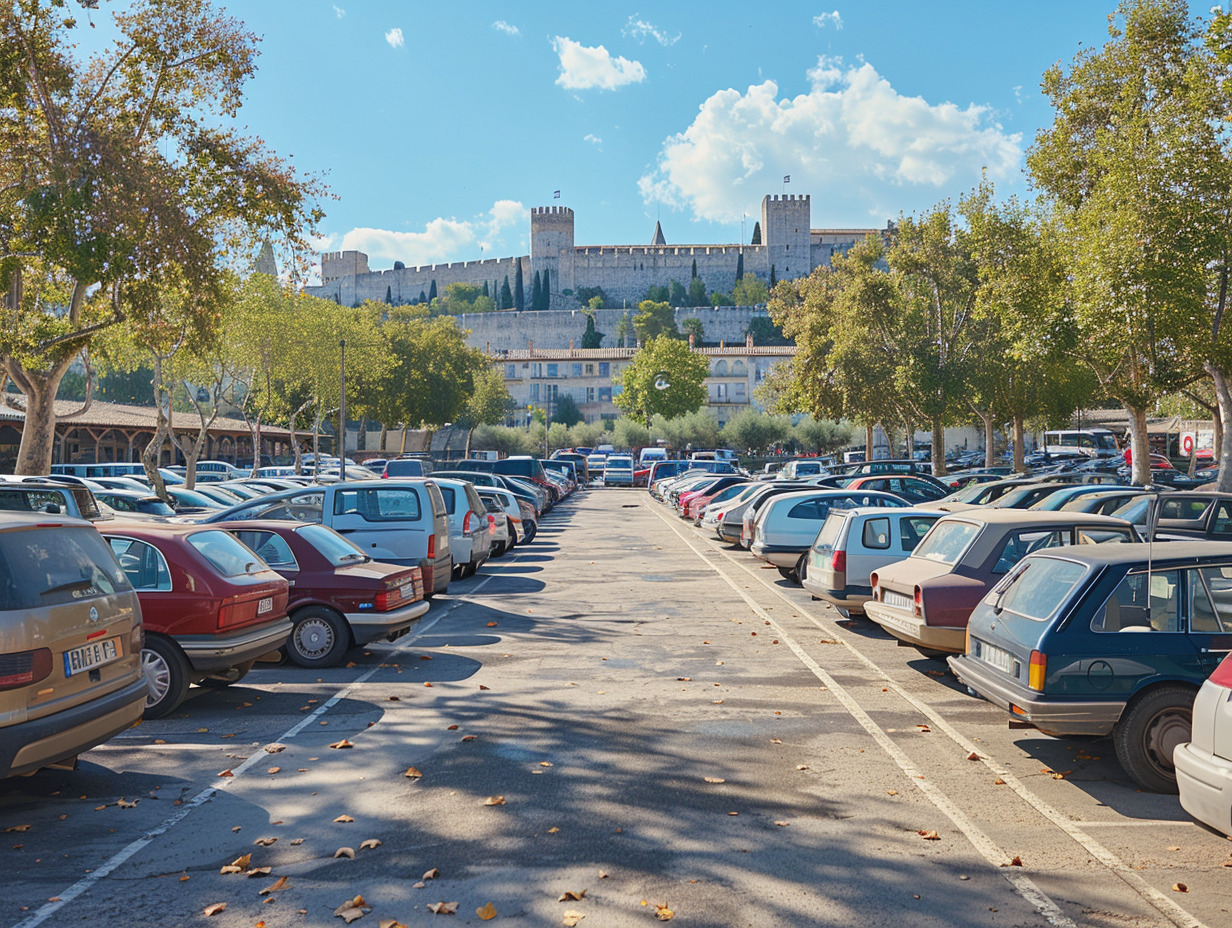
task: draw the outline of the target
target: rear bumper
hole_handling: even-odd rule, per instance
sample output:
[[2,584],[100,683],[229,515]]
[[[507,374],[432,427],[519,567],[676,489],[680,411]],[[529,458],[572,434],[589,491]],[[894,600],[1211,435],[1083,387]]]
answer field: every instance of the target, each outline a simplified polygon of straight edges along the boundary
[[862,607],[868,618],[880,625],[888,632],[903,641],[916,646],[959,653],[965,650],[966,628],[930,626],[921,620],[870,598]]
[[1027,722],[1047,734],[1059,736],[1080,735],[1104,736],[1112,732],[1124,709],[1124,702],[1067,701],[1056,700],[1026,689],[996,675],[997,671],[985,667],[967,655],[959,654],[948,658],[949,667],[959,680],[988,701],[1009,712],[1016,720]]
[[291,620],[284,616],[276,620],[253,627],[248,627],[227,635],[178,636],[174,639],[184,652],[192,668],[196,671],[209,673],[224,670],[280,648],[289,637],[293,627]]
[[754,542],[749,549],[754,556],[761,558],[776,566],[790,569],[794,568],[807,548],[794,548],[789,546],[773,545],[767,545]]
[[1232,837],[1232,762],[1201,750],[1195,750],[1192,743],[1183,743],[1175,749],[1173,757],[1181,805],[1193,818]]
[[369,643],[403,631],[408,628],[429,611],[430,605],[427,601],[420,600],[396,610],[382,613],[365,612],[344,614],[351,627],[353,636],[357,645]]
[[105,741],[128,728],[139,720],[145,708],[147,685],[143,674],[138,679],[115,692],[53,715],[12,725],[0,730],[0,778],[33,772],[39,768],[76,755]]
[[849,586],[839,589],[831,588],[813,578],[812,574],[806,571],[803,586],[806,591],[832,605],[849,613],[856,614],[863,614],[865,610],[865,604],[871,600],[871,588],[865,587],[853,587]]

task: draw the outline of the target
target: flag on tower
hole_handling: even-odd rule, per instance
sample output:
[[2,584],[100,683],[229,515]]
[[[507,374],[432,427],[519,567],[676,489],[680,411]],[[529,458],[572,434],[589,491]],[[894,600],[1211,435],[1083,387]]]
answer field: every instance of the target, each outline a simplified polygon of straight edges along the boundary
[[555,199],[559,199],[561,191],[559,189],[554,191],[553,198]]
[[783,179],[783,183],[785,184],[790,182],[790,175],[785,175]]

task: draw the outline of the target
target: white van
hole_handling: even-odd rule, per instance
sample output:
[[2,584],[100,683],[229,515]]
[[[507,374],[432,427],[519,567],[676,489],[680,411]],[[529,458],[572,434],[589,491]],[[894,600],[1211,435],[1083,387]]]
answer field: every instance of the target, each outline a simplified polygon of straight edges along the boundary
[[639,468],[657,461],[664,461],[668,460],[667,449],[659,447],[647,447],[640,450],[638,461]]

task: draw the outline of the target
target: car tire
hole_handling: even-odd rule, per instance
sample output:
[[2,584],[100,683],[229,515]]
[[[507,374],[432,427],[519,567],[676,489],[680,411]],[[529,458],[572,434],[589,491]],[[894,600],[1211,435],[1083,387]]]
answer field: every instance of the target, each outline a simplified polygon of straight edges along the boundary
[[347,649],[351,646],[350,629],[345,619],[332,610],[317,606],[310,606],[297,611],[291,616],[294,625],[286,644],[288,657],[294,663],[302,667],[314,668],[336,665],[341,661]]
[[186,697],[190,683],[190,668],[186,657],[174,642],[156,635],[147,635],[142,651],[142,668],[149,688],[143,718],[156,719],[164,717],[179,707]]
[[794,579],[797,584],[802,586],[806,577],[808,560],[808,554],[806,553],[801,557],[796,566]]
[[1147,691],[1131,701],[1113,732],[1116,753],[1123,769],[1138,784],[1149,790],[1164,793],[1177,793],[1177,785],[1172,753],[1176,745],[1190,740],[1192,721],[1192,707],[1197,692],[1192,688],[1178,685],[1163,685]]
[[789,580],[794,580],[795,576],[795,568],[781,567],[782,566],[776,568],[782,578]]
[[216,689],[222,689],[239,682],[246,676],[256,662],[253,660],[237,665],[217,674],[210,675],[198,681],[200,686]]

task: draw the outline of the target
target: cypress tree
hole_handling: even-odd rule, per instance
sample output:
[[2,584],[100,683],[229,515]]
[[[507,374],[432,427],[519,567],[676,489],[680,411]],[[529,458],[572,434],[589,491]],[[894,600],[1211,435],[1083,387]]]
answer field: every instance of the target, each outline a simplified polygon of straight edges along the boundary
[[738,281],[744,276],[744,267],[743,254],[741,251],[738,257],[735,280]]
[[392,293],[391,286],[387,286],[387,291],[385,301],[388,305],[392,305]]
[[759,220],[755,224],[750,244],[755,245],[762,245],[762,238]]
[[490,296],[488,283],[485,279],[482,290],[482,295],[486,297]]
[[532,311],[538,311],[542,309],[541,303],[542,297],[540,272],[536,270],[533,277],[532,287],[531,308]]
[[542,307],[545,311],[550,309],[550,301],[551,293],[549,275],[549,270],[545,268],[543,272],[542,285],[541,291],[542,295]]
[[422,289],[418,297],[417,302],[418,304],[422,304],[427,302],[427,297],[424,291]]
[[777,281],[776,274],[776,266],[772,263],[770,274],[770,278],[769,285],[772,290]]
[[516,261],[514,292],[514,305],[517,310],[521,311],[525,308],[524,303],[525,297],[524,290],[522,266],[520,261]]
[[428,302],[435,300],[438,296],[437,283],[434,278],[431,282],[428,294]]
[[692,264],[691,278],[695,280],[698,276],[697,265],[696,259],[693,259]]
[[508,274],[504,278],[501,291],[499,308],[505,310],[513,308],[513,296],[510,287]]

